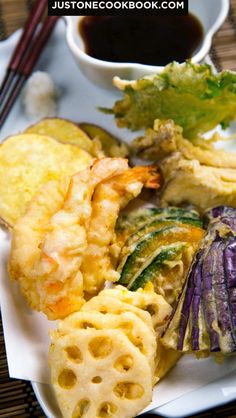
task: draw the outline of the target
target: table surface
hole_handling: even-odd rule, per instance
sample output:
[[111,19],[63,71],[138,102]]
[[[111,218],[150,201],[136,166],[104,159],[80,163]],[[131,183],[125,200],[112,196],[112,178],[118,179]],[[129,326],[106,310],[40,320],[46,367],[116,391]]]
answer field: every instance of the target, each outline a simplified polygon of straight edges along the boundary
[[[0,418],[9,418],[13,417],[22,418],[28,418],[35,417],[45,418],[45,417],[36,399],[31,386],[29,382],[9,378],[1,319],[0,320]],[[227,69],[236,70],[236,0],[231,0],[231,9],[227,20],[215,36],[210,56],[218,70]],[[29,12],[33,2],[32,0],[0,0],[0,41],[6,38],[17,29],[23,26],[26,17]],[[231,403],[191,417],[193,418],[236,418],[236,401]],[[147,418],[153,416],[149,414]]]

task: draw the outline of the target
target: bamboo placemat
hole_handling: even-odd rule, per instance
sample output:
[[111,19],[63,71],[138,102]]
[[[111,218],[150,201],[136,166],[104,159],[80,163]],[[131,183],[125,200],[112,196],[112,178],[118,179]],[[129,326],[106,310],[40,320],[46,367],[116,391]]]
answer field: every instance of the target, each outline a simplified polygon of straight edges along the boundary
[[[9,418],[13,417],[20,418],[45,418],[45,417],[36,399],[30,383],[28,382],[9,378],[1,319],[0,320],[0,418]],[[218,69],[231,69],[236,71],[236,0],[231,0],[231,8],[229,17],[215,37],[211,51],[211,58]],[[0,41],[6,38],[13,32],[22,26],[29,11],[32,4],[32,0],[0,0]],[[204,413],[192,416],[192,418],[236,418],[236,401],[231,403]],[[153,415],[146,415],[150,418]],[[0,58],[0,66],[1,64],[1,56]]]

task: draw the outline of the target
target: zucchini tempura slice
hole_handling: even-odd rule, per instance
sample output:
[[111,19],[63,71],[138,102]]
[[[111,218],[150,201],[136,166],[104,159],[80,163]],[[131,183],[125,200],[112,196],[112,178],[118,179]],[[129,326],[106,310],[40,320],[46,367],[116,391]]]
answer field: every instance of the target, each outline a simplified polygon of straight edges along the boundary
[[55,319],[62,318],[75,311],[79,310],[84,301],[83,296],[83,277],[80,271],[83,253],[87,246],[87,229],[92,210],[91,201],[95,188],[102,180],[121,173],[127,170],[128,164],[126,160],[121,158],[106,158],[95,162],[91,168],[86,169],[71,177],[60,181],[53,181],[45,184],[32,201],[23,217],[18,220],[13,230],[13,234],[9,264],[10,277],[18,280],[22,291],[32,308],[45,313],[49,319]]
[[110,417],[115,418],[132,418],[151,402],[152,394],[152,373],[147,360],[120,330],[107,330],[84,329],[75,331],[61,337],[55,331],[52,335],[52,343],[49,356],[52,384],[64,418],[73,418],[77,417],[92,418]]
[[89,328],[98,329],[117,329],[122,331],[127,336],[130,341],[142,354],[146,356],[154,374],[155,359],[157,348],[156,337],[154,331],[149,328],[138,316],[131,312],[124,312],[118,315],[112,314],[102,314],[102,313],[93,311],[89,312],[87,311],[83,312],[79,311],[72,314],[59,323],[58,328],[58,334],[65,335],[77,329],[85,329]]

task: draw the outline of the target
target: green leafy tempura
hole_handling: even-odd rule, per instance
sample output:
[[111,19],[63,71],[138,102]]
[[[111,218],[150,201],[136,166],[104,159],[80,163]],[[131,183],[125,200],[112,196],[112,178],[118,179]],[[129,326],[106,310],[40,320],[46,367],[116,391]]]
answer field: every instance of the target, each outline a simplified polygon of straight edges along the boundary
[[213,74],[211,67],[205,64],[199,65],[188,62],[181,64],[174,62],[166,66],[162,72],[153,76],[143,78],[136,81],[125,81],[115,78],[114,82],[117,87],[124,91],[124,98],[116,102],[112,110],[107,112],[114,114],[119,127],[126,127],[132,130],[153,127],[154,119],[159,119],[164,120],[171,119],[183,128],[184,137],[189,139],[194,138],[214,128],[219,124],[224,128],[227,127],[232,120],[236,119],[236,73],[229,71],[224,71],[217,74]]

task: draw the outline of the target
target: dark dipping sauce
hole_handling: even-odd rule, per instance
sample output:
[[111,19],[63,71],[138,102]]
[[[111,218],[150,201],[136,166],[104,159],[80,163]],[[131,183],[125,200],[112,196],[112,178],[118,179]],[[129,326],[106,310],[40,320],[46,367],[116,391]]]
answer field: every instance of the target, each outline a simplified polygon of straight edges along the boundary
[[194,15],[190,14],[187,16],[140,16],[130,17],[102,16],[98,17],[88,16],[83,18],[79,24],[79,32],[85,44],[85,52],[90,56],[102,60],[112,62],[130,62],[151,65],[165,65],[174,60],[182,62],[191,57],[201,43],[203,38],[203,28],[199,20]]

